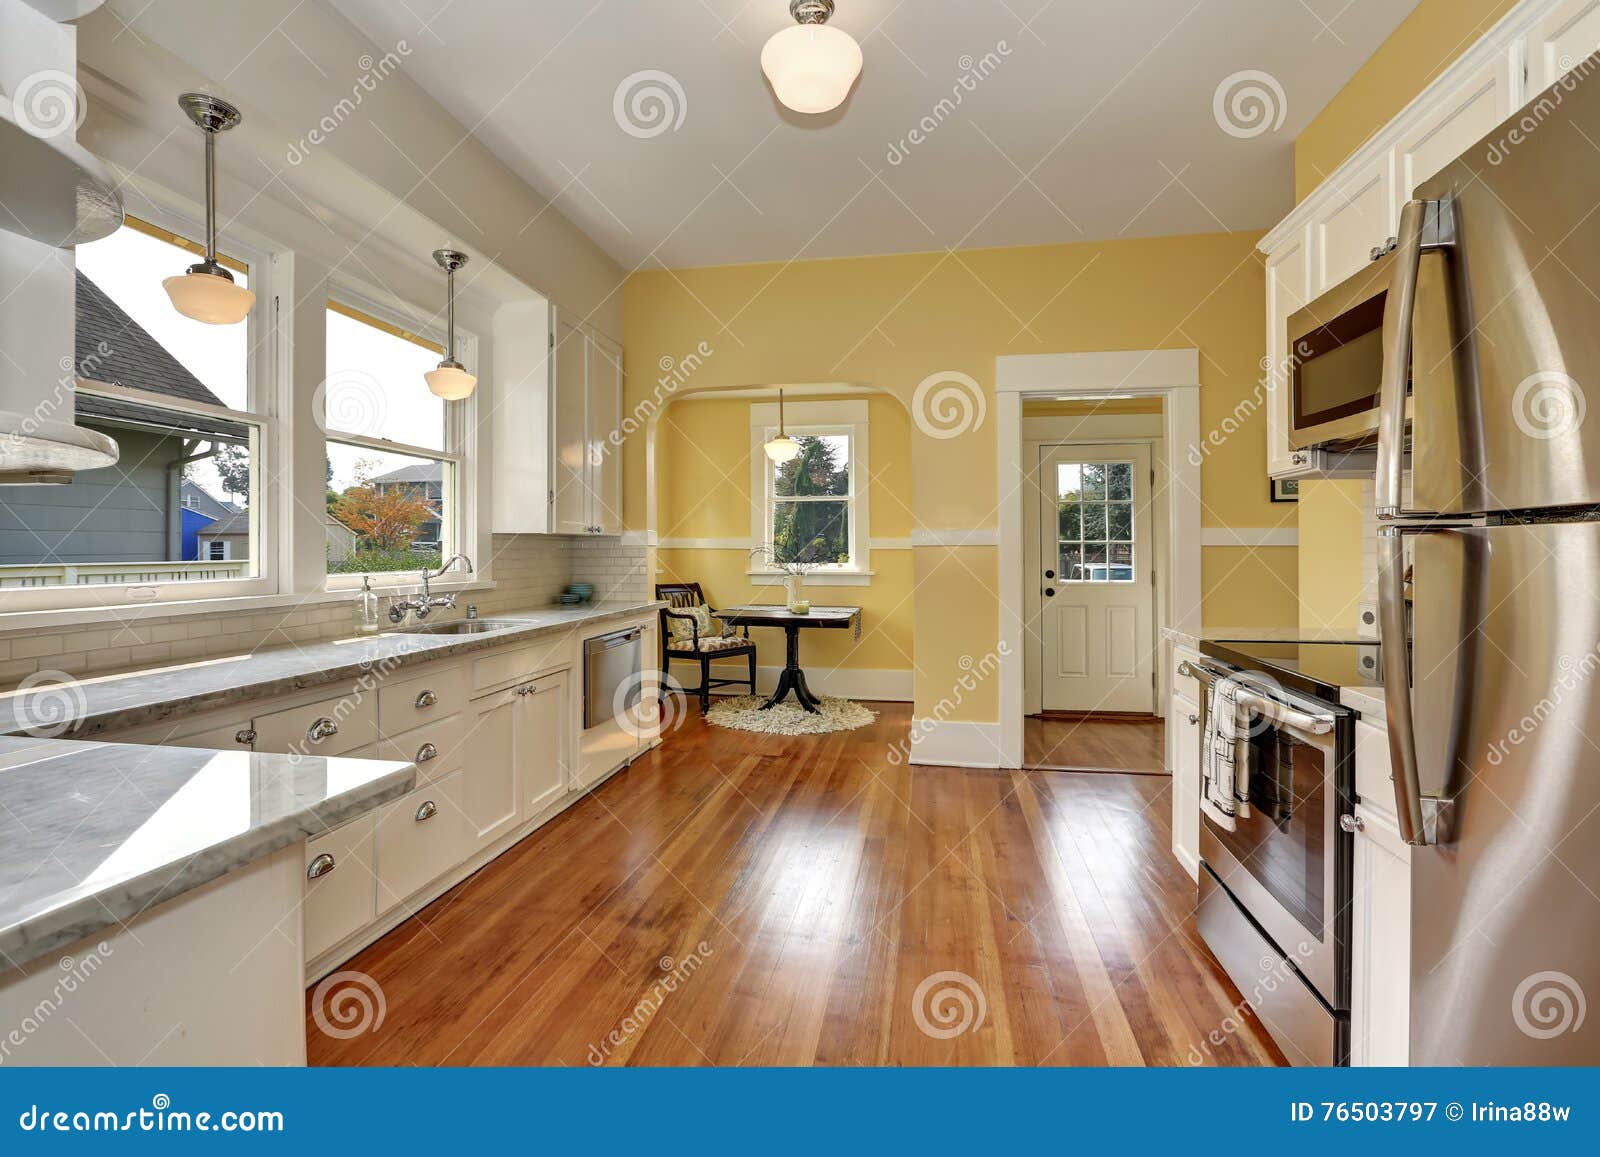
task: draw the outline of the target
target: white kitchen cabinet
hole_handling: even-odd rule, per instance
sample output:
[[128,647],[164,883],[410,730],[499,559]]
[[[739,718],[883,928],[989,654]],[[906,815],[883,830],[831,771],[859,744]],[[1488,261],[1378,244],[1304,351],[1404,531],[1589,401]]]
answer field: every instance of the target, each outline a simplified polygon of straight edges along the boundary
[[384,913],[414,894],[465,858],[471,843],[462,803],[463,772],[457,772],[416,790],[398,800],[379,809],[376,822],[377,910]]
[[1372,260],[1373,250],[1386,245],[1395,232],[1397,213],[1394,191],[1394,153],[1386,152],[1364,166],[1348,172],[1341,171],[1332,178],[1332,194],[1311,220],[1314,251],[1312,297],[1319,295],[1351,276]]
[[1172,851],[1192,877],[1198,878],[1199,857],[1200,717],[1199,707],[1195,702],[1180,695],[1173,695],[1167,724],[1174,730],[1174,742],[1172,746],[1172,796],[1173,800]]
[[553,466],[552,531],[565,534],[620,533],[620,448],[613,439],[620,438],[622,403],[622,357],[620,348],[608,339],[556,312],[553,393],[554,460]]
[[303,914],[306,960],[312,960],[371,922],[376,915],[376,890],[374,852],[375,813],[369,812],[353,821],[305,844],[306,881]]
[[1264,377],[1267,390],[1268,462],[1269,476],[1276,478],[1291,478],[1315,473],[1322,467],[1322,451],[1294,450],[1289,443],[1290,411],[1291,402],[1289,376],[1288,318],[1311,300],[1312,249],[1312,229],[1308,224],[1271,253],[1265,260],[1268,346]]
[[1418,121],[1405,127],[1395,147],[1396,192],[1395,217],[1418,186],[1436,174],[1510,115],[1512,109],[1515,65],[1513,52],[1498,53],[1436,101]]
[[1352,1064],[1360,1066],[1406,1065],[1409,1061],[1410,938],[1411,904],[1410,848],[1401,841],[1394,817],[1387,737],[1382,729],[1361,721],[1356,728],[1357,805],[1355,815],[1352,903]]
[[523,819],[534,818],[563,796],[572,786],[573,709],[567,672],[559,672],[528,683],[518,722],[518,740],[515,750],[519,780],[520,814]]
[[1529,33],[1526,49],[1528,72],[1527,97],[1531,98],[1554,83],[1600,48],[1600,0],[1562,0]]
[[513,688],[477,700],[472,704],[470,737],[468,741],[463,780],[463,807],[469,827],[469,840],[476,847],[485,846],[515,825],[519,817],[516,753],[517,731],[523,704],[521,688]]

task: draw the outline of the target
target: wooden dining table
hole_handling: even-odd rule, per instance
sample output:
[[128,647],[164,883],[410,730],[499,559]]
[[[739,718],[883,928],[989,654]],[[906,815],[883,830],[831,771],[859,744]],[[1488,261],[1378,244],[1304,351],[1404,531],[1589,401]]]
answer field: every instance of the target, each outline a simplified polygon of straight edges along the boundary
[[796,699],[807,712],[816,714],[820,698],[809,690],[799,658],[799,633],[805,629],[855,629],[859,638],[861,608],[853,606],[812,606],[807,613],[796,613],[780,605],[745,605],[720,609],[715,613],[718,619],[733,626],[782,628],[786,634],[786,663],[773,694],[760,708],[766,710],[783,701],[792,690]]

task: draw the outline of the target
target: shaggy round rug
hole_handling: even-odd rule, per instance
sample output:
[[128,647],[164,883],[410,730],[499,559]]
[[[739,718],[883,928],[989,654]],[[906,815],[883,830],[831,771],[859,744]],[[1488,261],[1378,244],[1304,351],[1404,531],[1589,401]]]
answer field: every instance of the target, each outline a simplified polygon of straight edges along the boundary
[[815,715],[806,711],[791,697],[769,710],[760,710],[765,696],[739,696],[722,698],[715,701],[706,715],[707,722],[721,727],[757,733],[788,735],[820,734],[857,729],[873,722],[877,714],[861,704],[845,699],[823,697]]

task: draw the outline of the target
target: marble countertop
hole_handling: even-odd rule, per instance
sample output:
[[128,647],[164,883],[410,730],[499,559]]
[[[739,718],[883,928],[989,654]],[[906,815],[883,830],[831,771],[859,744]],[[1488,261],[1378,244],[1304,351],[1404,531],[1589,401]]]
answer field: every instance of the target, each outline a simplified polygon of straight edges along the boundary
[[114,924],[120,925],[150,908],[307,837],[317,835],[411,790],[417,774],[413,763],[0,737],[0,970],[20,965]]
[[648,612],[664,604],[651,600],[541,609],[484,616],[488,619],[517,621],[517,627],[474,635],[384,634],[279,648],[55,684],[0,695],[0,735],[33,735],[85,739],[120,729],[160,722],[170,718],[361,677],[376,668],[387,671],[401,665],[428,661]]

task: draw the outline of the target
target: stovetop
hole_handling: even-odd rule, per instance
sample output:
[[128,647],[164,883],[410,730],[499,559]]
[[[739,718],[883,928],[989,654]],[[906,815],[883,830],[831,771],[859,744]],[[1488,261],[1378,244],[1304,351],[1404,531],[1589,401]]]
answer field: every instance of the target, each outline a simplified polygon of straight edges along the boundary
[[1325,638],[1314,641],[1204,640],[1200,644],[1202,653],[1247,670],[1260,670],[1270,675],[1285,687],[1337,704],[1341,688],[1382,688],[1378,641],[1367,638],[1328,642]]

